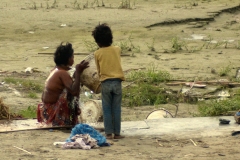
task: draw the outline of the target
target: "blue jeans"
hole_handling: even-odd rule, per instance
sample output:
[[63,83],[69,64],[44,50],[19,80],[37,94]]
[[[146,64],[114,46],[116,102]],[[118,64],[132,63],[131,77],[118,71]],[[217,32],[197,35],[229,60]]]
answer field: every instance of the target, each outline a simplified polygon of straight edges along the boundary
[[101,92],[102,100],[103,118],[104,122],[105,134],[115,134],[119,135],[120,134],[121,126],[121,112],[122,92],[122,87],[121,80],[119,79],[109,79],[111,80],[106,80],[101,83]]

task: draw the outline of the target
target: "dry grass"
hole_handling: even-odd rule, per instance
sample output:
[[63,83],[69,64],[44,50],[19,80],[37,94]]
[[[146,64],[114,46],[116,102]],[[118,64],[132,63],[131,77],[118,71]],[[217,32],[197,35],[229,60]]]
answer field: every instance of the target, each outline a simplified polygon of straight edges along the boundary
[[29,110],[29,108],[25,111],[26,110],[21,111],[23,112],[19,114],[20,113],[10,113],[10,109],[8,105],[4,104],[2,97],[0,97],[0,120],[8,120],[12,119],[10,120],[15,119],[21,119],[26,115],[20,115],[23,114]]
[[1,97],[0,100],[0,119],[10,119],[9,107],[3,103],[3,99]]

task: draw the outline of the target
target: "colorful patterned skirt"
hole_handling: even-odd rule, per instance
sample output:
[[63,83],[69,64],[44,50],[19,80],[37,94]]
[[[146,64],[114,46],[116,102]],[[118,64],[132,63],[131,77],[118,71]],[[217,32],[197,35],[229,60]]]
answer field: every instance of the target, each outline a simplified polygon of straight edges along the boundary
[[73,126],[79,123],[78,118],[81,112],[79,108],[79,100],[77,97],[71,96],[69,93],[68,95],[65,89],[61,95],[60,95],[58,100],[57,102],[53,104],[45,103],[39,103],[38,105],[37,112],[37,116],[38,122],[43,123],[48,125],[57,126]]

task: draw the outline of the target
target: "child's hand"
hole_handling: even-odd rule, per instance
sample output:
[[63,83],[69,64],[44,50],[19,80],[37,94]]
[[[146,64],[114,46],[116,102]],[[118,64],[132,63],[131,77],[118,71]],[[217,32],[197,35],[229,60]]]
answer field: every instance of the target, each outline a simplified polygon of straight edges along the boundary
[[84,60],[81,62],[81,63],[76,65],[76,71],[81,73],[82,72],[87,68],[89,67],[89,62],[88,62]]

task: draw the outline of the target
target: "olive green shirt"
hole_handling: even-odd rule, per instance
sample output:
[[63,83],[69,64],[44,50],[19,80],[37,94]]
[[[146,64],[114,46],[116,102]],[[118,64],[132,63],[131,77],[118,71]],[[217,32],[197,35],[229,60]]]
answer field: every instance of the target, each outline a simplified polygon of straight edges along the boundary
[[121,49],[117,46],[108,46],[110,47],[106,47],[100,48],[94,53],[95,61],[99,77],[100,81],[104,81],[105,80],[114,78],[118,78],[122,80],[126,80],[125,79],[121,64]]

